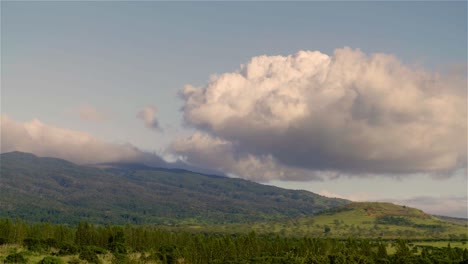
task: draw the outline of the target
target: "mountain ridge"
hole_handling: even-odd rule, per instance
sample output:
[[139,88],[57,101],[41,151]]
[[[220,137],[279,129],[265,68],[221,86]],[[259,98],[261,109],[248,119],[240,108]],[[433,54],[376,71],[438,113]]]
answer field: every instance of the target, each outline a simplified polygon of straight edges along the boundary
[[45,157],[38,157],[29,153],[17,152],[1,153],[0,166],[0,209],[0,217],[19,217],[31,221],[47,221],[65,223],[75,223],[84,219],[98,223],[146,223],[167,224],[190,223],[241,223],[313,215],[326,209],[350,203],[346,200],[324,197],[312,192],[289,190],[234,178],[196,173],[180,169],[156,168],[132,164],[114,164],[104,169],[87,165],[83,166],[61,159]]

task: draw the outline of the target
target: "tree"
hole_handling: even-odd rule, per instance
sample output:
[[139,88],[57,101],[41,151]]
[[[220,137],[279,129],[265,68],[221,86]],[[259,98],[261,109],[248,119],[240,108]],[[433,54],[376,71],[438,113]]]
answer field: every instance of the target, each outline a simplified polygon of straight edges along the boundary
[[123,231],[120,227],[115,233],[115,234],[110,236],[108,240],[108,248],[112,253],[117,254],[126,254],[127,252],[127,250],[125,244],[125,236]]
[[386,245],[383,243],[379,243],[377,247],[377,254],[376,256],[379,261],[381,261],[386,260],[388,256],[386,248]]
[[402,240],[397,240],[395,244],[395,247],[396,251],[394,255],[394,263],[411,263],[411,252],[406,241]]
[[79,255],[79,258],[93,264],[100,264],[100,261],[96,253],[92,250],[87,247],[84,247]]

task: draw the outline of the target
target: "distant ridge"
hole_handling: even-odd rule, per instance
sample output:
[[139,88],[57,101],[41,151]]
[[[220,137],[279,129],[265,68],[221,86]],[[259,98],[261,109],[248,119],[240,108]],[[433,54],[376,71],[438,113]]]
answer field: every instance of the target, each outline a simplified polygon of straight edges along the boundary
[[[0,157],[4,157],[22,159],[35,159],[39,157],[35,155],[34,154],[25,152],[17,151],[11,151],[13,152],[8,152],[0,154]],[[42,157],[45,158],[47,157]]]

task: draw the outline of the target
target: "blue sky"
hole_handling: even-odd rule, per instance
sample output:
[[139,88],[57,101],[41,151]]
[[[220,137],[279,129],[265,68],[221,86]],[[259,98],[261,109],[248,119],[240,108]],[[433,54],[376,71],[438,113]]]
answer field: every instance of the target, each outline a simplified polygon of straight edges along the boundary
[[[179,95],[186,85],[205,87],[210,81],[210,76],[237,71],[241,65],[260,55],[290,55],[302,50],[318,51],[332,57],[335,50],[347,47],[358,49],[365,54],[382,53],[392,55],[409,67],[442,74],[458,69],[466,70],[467,54],[467,6],[465,2],[245,2],[1,2],[1,105],[2,119],[6,118],[18,126],[30,124],[37,118],[42,128],[52,127],[69,131],[79,131],[101,142],[112,144],[130,144],[143,151],[155,152],[173,158],[182,152],[174,153],[168,150],[176,139],[186,138],[199,131],[232,142],[230,137],[215,129],[203,129],[207,120],[184,119],[184,115],[191,114],[180,109],[188,102]],[[465,170],[453,176],[436,176],[416,171],[418,175],[401,174],[396,177],[379,171],[371,176],[362,177],[353,172],[349,177],[341,166],[339,170],[344,176],[334,179],[324,176],[322,181],[297,181],[298,179],[279,178],[269,183],[290,188],[303,188],[311,191],[361,200],[375,200],[396,199],[405,203],[414,198],[435,197],[452,205],[451,211],[435,210],[442,213],[461,216],[466,214],[467,179]],[[260,157],[271,155],[284,166],[299,166],[265,151]],[[202,167],[213,167],[213,162],[192,159],[192,163]],[[225,173],[247,178],[240,170],[221,170]],[[159,129],[152,129],[146,121],[157,118]],[[2,140],[2,145],[15,149],[19,145]],[[137,115],[145,109],[155,115]],[[239,153],[248,151],[244,148],[233,151]],[[43,154],[37,146],[30,149]],[[6,127],[2,122],[2,132]]]

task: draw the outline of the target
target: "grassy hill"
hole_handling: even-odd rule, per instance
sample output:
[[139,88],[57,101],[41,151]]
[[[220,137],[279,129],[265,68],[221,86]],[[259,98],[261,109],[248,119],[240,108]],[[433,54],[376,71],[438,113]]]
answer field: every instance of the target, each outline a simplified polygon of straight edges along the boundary
[[284,221],[276,221],[268,224],[262,223],[258,223],[251,227],[259,232],[268,232],[270,231],[294,235],[309,235],[331,237],[383,238],[390,239],[396,238],[427,239],[466,239],[468,234],[468,229],[466,224],[460,223],[449,222],[425,213],[418,209],[387,203],[361,202],[363,203],[353,203],[340,207],[325,211],[316,216],[306,217],[299,217],[292,220]]
[[133,164],[104,164],[100,168],[77,165],[64,160],[52,158],[41,158],[31,154],[18,152],[0,154],[0,217],[19,217],[28,221],[48,221],[56,223],[75,223],[81,220],[87,220],[94,223],[133,224],[151,223],[164,224],[211,224],[240,223],[282,219],[313,215],[324,210],[349,203],[347,200],[327,198],[310,192],[289,190],[260,184],[244,180],[194,173],[189,171],[154,168]]
[[254,230],[259,233],[275,233],[283,235],[301,236],[308,235],[316,237],[327,237],[344,238],[348,237],[363,238],[377,238],[392,239],[397,238],[420,239],[441,239],[458,240],[462,239],[466,241],[468,234],[468,229],[467,225],[459,222],[449,222],[434,216],[425,213],[418,209],[388,203],[366,202],[352,203],[325,211],[315,216],[298,217],[293,219],[277,221],[263,222],[256,223],[248,226],[244,225],[227,225],[218,227],[219,232],[233,232],[236,230]]

